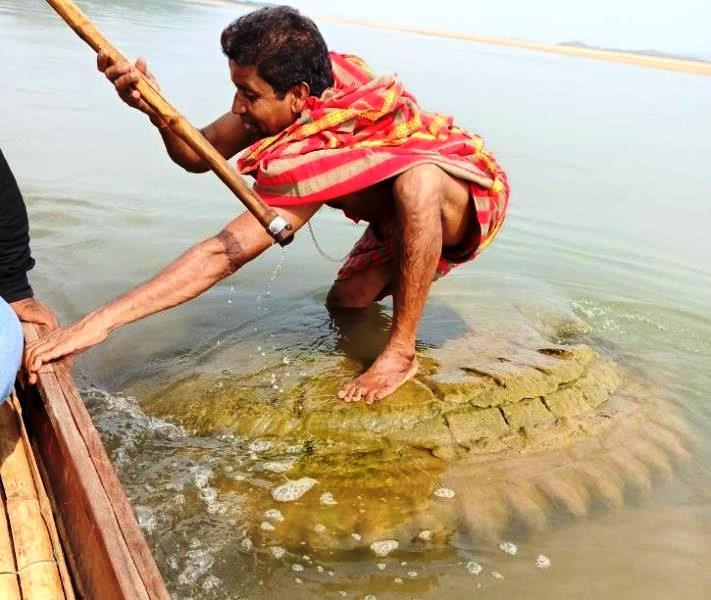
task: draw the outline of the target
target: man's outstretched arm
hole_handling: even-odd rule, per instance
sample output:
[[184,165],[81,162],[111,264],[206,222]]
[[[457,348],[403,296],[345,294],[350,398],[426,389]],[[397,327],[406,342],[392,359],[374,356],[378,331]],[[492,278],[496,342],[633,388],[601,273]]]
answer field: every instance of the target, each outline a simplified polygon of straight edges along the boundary
[[[36,374],[42,365],[65,356],[82,352],[101,342],[113,331],[121,326],[178,305],[196,297],[259,255],[274,242],[251,214],[244,213],[229,224],[217,235],[195,245],[149,281],[93,311],[73,324],[55,331],[47,336],[29,344],[25,354],[24,363],[32,384],[36,382]],[[275,209],[291,223],[295,231],[304,225],[319,208],[319,203],[287,209]]]

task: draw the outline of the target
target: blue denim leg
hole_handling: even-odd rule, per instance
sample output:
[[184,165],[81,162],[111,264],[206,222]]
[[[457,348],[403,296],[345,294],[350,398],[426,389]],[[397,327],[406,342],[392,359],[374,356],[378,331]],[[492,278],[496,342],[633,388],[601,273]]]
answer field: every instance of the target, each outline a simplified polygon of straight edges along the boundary
[[21,363],[23,347],[23,333],[18,319],[14,310],[0,297],[0,404],[8,397],[14,385],[15,379]]

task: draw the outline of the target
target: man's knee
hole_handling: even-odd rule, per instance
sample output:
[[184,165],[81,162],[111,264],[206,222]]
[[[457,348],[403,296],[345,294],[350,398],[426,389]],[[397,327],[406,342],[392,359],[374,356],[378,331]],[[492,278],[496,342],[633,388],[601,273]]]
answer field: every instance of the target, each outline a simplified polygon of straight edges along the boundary
[[439,211],[443,192],[445,173],[435,165],[428,164],[415,167],[403,173],[396,178],[393,187],[393,194],[396,205],[405,207],[409,210],[425,210],[433,212]]
[[331,310],[358,309],[368,308],[373,302],[373,298],[350,286],[345,285],[341,285],[341,282],[335,282],[327,294],[326,303],[327,308]]

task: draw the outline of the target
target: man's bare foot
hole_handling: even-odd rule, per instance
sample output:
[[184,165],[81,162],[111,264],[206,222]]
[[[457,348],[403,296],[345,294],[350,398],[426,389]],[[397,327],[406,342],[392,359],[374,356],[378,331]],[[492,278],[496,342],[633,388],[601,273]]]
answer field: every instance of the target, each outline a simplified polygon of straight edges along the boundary
[[399,352],[385,350],[376,360],[367,371],[343,387],[338,393],[338,397],[347,402],[356,402],[362,399],[369,405],[391,394],[404,383],[416,374],[419,366],[416,356],[403,354]]

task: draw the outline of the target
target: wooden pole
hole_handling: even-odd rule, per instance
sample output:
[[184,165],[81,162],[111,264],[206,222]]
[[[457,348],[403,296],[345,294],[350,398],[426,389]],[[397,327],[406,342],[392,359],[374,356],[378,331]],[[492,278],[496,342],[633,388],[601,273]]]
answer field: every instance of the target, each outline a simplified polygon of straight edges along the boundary
[[[175,133],[199,155],[242,202],[266,230],[283,247],[293,240],[293,230],[290,224],[257,197],[225,159],[200,132],[196,129],[169,103],[147,77],[142,75],[136,86],[142,97],[161,117]],[[104,36],[82,11],[70,0],[46,0],[52,7],[75,32],[90,46],[97,52],[102,49],[115,64],[128,61]]]

